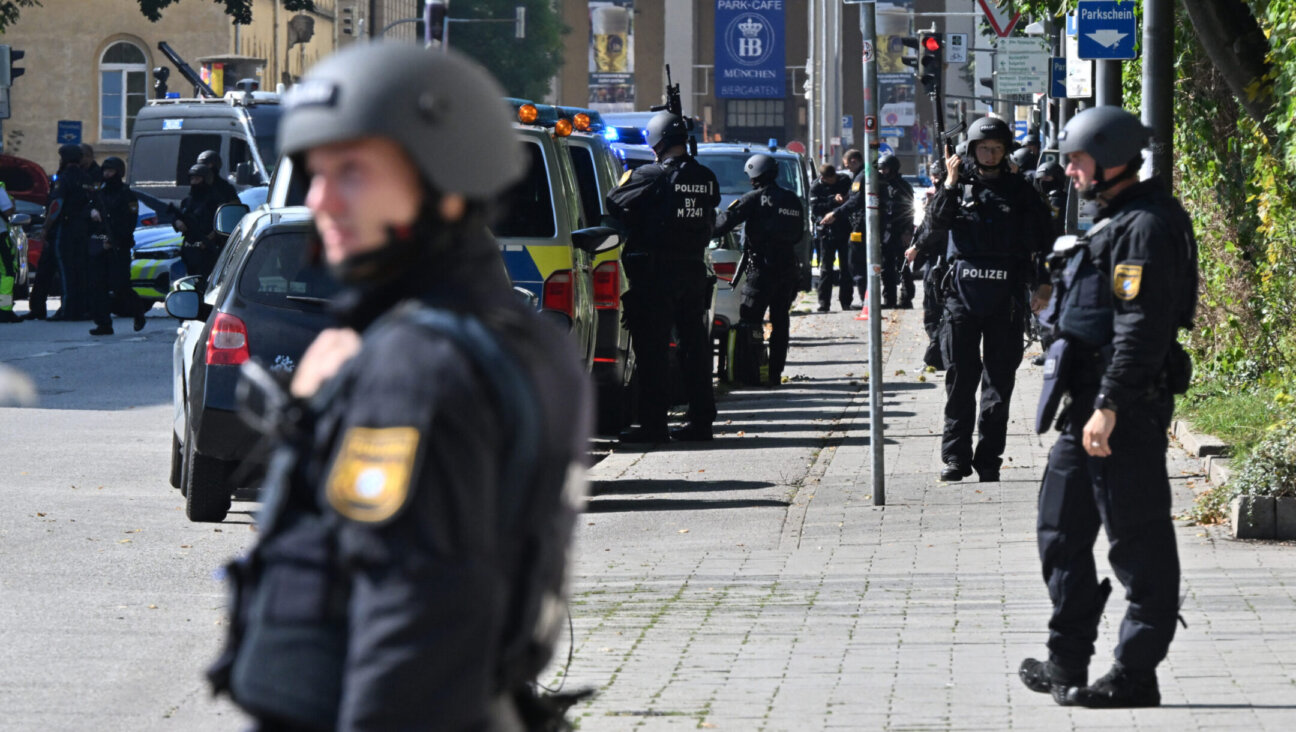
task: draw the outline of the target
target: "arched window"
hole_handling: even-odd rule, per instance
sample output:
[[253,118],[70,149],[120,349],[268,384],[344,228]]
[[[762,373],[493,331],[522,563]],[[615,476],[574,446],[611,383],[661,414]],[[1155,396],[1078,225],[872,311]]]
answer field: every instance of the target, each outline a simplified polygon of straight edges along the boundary
[[133,43],[123,41],[110,45],[102,55],[99,66],[101,87],[99,137],[100,141],[125,141],[130,139],[135,118],[140,108],[144,106],[147,96],[148,65],[144,51]]

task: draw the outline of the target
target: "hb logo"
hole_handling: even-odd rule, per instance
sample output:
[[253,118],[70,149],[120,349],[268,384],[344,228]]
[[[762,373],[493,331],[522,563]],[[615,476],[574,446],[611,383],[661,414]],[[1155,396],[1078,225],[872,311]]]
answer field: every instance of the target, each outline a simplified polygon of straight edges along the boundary
[[763,42],[760,37],[760,33],[764,25],[753,17],[747,17],[744,22],[739,24],[738,28],[743,35],[739,40],[739,57],[757,57],[763,55]]
[[753,13],[745,13],[732,20],[726,28],[726,44],[730,56],[745,66],[755,66],[765,63],[774,51],[775,39],[774,30],[763,16]]

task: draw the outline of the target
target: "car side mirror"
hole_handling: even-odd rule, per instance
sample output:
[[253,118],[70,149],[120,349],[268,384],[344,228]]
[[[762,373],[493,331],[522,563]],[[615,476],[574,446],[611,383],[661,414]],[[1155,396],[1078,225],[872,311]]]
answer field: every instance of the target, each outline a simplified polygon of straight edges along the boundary
[[200,293],[194,290],[182,290],[178,289],[168,293],[165,299],[165,309],[170,316],[181,320],[205,320],[208,313],[203,312],[211,308],[203,303]]
[[31,215],[19,213],[10,217],[9,220],[10,225],[21,227],[29,226],[32,222]]
[[571,237],[574,246],[592,255],[614,250],[622,245],[621,236],[616,229],[604,226],[598,226],[572,231]]
[[221,234],[227,236],[236,230],[241,219],[251,210],[244,204],[225,204],[218,208],[214,218],[214,229]]
[[237,164],[235,168],[235,179],[236,185],[243,186],[248,186],[253,185],[253,178],[254,172],[252,163],[248,160]]

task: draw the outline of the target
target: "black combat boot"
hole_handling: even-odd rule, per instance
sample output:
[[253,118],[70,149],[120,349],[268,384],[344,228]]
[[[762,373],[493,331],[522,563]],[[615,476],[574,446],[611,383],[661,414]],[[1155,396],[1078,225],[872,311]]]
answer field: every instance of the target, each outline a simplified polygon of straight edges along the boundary
[[101,336],[114,335],[113,325],[109,324],[107,325],[98,325],[88,333],[93,336]]
[[940,479],[947,482],[960,481],[964,478],[970,476],[973,472],[972,468],[952,461],[946,463],[940,475]]
[[670,428],[669,432],[671,438],[677,441],[690,442],[710,441],[713,439],[712,424],[690,421],[681,426]]
[[1159,706],[1161,700],[1155,671],[1137,671],[1124,667],[1118,662],[1113,665],[1111,670],[1092,685],[1071,689],[1068,694],[1070,704],[1092,708],[1138,708]]
[[1019,669],[1019,676],[1027,688],[1039,693],[1048,693],[1058,705],[1071,706],[1068,693],[1087,684],[1087,669],[1068,669],[1058,665],[1052,661],[1041,661],[1028,657],[1022,663]]
[[0,323],[15,323],[22,322],[23,318],[16,315],[12,310],[5,309],[0,311]]

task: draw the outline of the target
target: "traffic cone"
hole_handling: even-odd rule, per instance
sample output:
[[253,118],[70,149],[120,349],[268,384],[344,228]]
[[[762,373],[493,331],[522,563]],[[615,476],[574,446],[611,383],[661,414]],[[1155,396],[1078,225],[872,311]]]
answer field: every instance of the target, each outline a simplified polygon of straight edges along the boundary
[[867,321],[869,318],[869,304],[870,300],[868,291],[866,289],[864,300],[863,307],[859,315],[856,316],[855,320],[860,321]]

